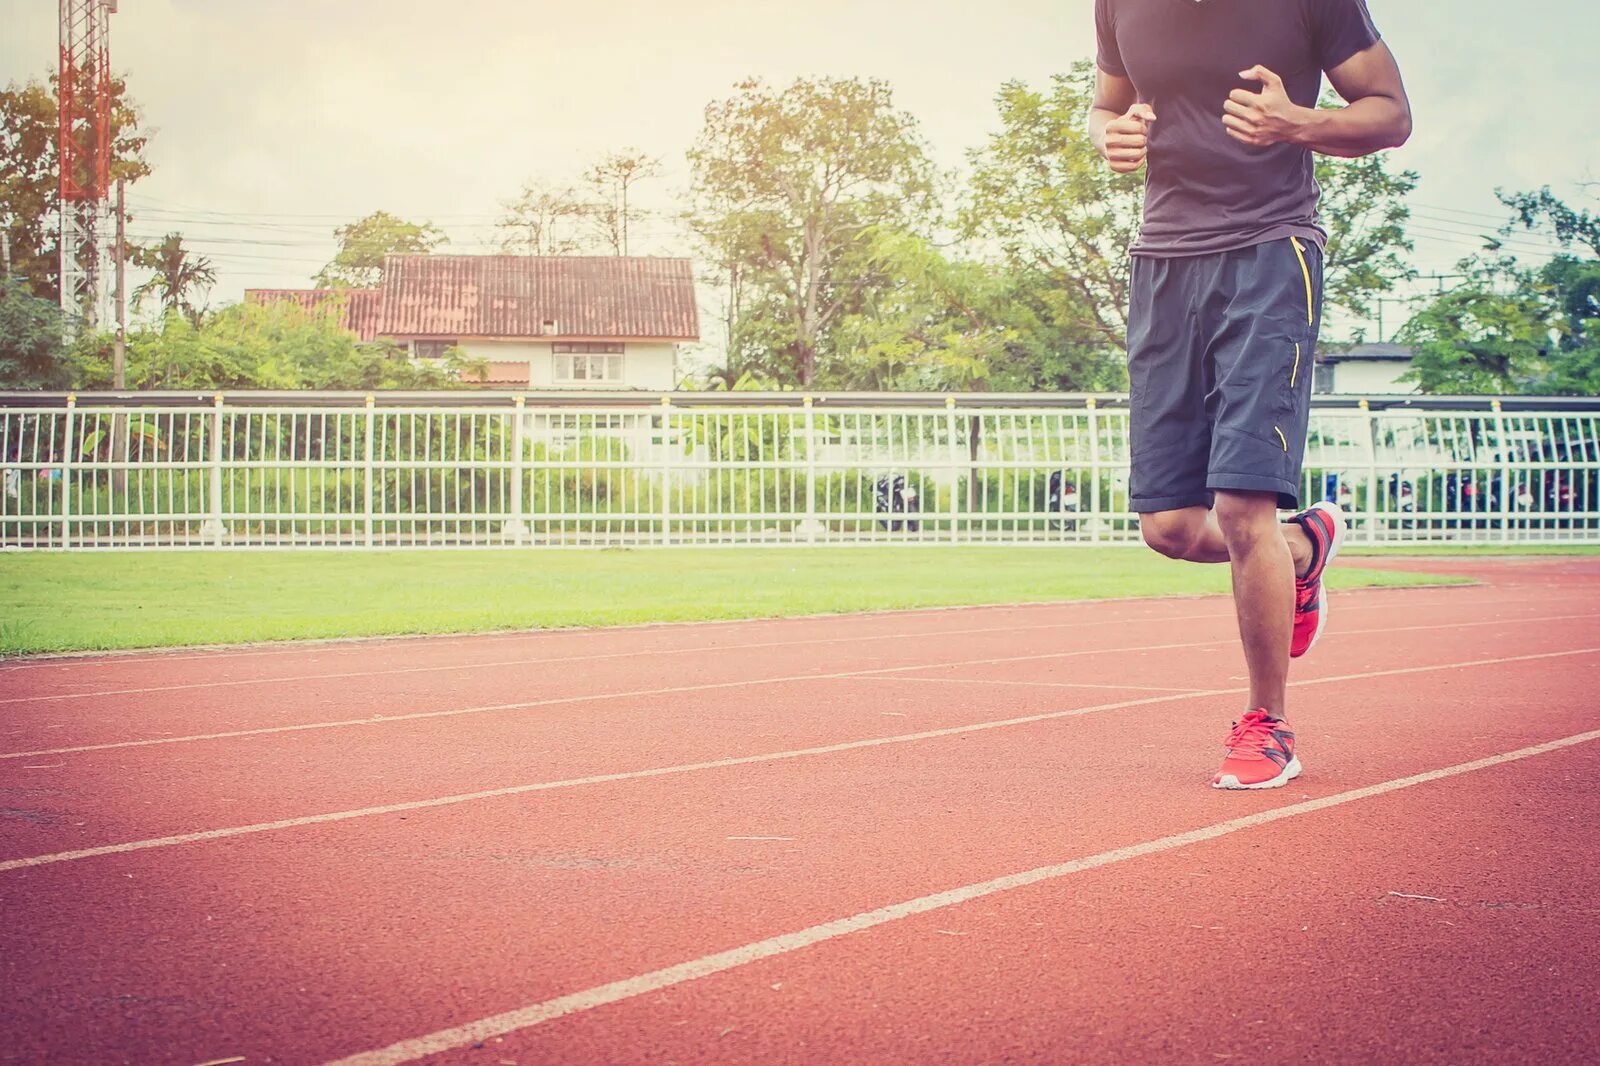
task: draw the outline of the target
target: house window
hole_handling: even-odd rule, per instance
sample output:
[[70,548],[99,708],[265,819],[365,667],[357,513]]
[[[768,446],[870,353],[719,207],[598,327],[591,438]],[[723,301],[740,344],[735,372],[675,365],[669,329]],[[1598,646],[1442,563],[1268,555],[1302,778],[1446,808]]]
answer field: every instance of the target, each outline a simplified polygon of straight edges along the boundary
[[1313,391],[1316,394],[1332,394],[1335,390],[1335,367],[1332,363],[1319,363],[1314,366]]
[[554,380],[564,384],[581,383],[620,383],[623,379],[624,345],[612,343],[557,343],[552,345],[554,360]]
[[442,360],[449,349],[456,347],[458,342],[453,339],[431,339],[427,340],[417,339],[412,342],[413,357],[419,360]]

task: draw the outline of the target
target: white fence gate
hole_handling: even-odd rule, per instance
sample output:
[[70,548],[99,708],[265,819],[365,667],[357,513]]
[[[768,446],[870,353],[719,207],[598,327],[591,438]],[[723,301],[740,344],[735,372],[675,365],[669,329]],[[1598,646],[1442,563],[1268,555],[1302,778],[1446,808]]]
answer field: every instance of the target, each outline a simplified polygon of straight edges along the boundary
[[[1127,509],[1128,415],[1124,397],[724,394],[503,394],[453,393],[360,395],[301,393],[88,395],[0,394],[0,549],[615,546],[893,544],[1104,544],[1136,541],[1137,520]],[[1338,500],[1352,514],[1355,540],[1377,544],[1600,542],[1600,403],[1570,399],[1393,399],[1318,403],[1312,417],[1303,498]]]

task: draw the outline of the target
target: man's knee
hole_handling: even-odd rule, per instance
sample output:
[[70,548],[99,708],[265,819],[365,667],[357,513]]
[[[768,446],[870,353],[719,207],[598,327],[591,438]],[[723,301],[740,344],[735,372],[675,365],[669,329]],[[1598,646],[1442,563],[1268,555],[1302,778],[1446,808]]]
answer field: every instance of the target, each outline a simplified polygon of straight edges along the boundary
[[1162,555],[1175,559],[1188,559],[1204,528],[1204,512],[1197,516],[1188,510],[1144,514],[1140,516],[1143,539],[1148,546]]
[[1273,493],[1218,491],[1215,498],[1215,514],[1224,539],[1231,549],[1247,550],[1266,536],[1280,536],[1276,497]]

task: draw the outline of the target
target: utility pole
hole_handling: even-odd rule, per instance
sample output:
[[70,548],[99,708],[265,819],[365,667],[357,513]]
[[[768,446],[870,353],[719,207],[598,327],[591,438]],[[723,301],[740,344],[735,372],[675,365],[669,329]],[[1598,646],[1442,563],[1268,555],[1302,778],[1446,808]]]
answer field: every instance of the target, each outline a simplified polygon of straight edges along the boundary
[[[115,282],[116,298],[116,328],[113,351],[113,388],[121,392],[126,386],[125,362],[126,348],[126,295],[125,180],[119,176],[116,183]],[[127,430],[127,417],[119,412],[112,420],[112,441],[111,456],[114,463],[125,463],[127,456],[126,438]],[[127,481],[127,470],[116,465],[110,473],[114,496],[125,500]]]
[[125,181],[119,177],[116,184],[115,284],[116,294],[116,329],[113,353],[113,387],[119,391],[126,387],[125,363],[126,325],[126,298]]

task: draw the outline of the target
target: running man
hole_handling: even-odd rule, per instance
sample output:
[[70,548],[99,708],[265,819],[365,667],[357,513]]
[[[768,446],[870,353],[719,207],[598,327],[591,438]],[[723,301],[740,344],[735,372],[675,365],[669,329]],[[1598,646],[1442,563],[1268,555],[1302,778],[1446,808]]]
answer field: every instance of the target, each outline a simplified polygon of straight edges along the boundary
[[[1328,612],[1321,576],[1340,548],[1346,520],[1336,504],[1318,502],[1281,524],[1277,512],[1299,507],[1301,465],[1308,428],[1313,356],[1319,327],[1325,230],[1319,225],[1312,152],[1353,158],[1403,144],[1412,131],[1409,104],[1394,57],[1377,33],[1364,0],[1096,0],[1099,70],[1089,132],[1113,171],[1131,173],[1148,163],[1143,228],[1134,248],[1128,343],[1132,417],[1132,501],[1147,545],[1174,559],[1231,565],[1236,610],[1250,679],[1249,708],[1227,737],[1227,756],[1212,782],[1219,789],[1279,788],[1301,772],[1293,734],[1284,718],[1289,660],[1307,653],[1323,631]],[[1316,110],[1323,72],[1347,105],[1341,110]]]

